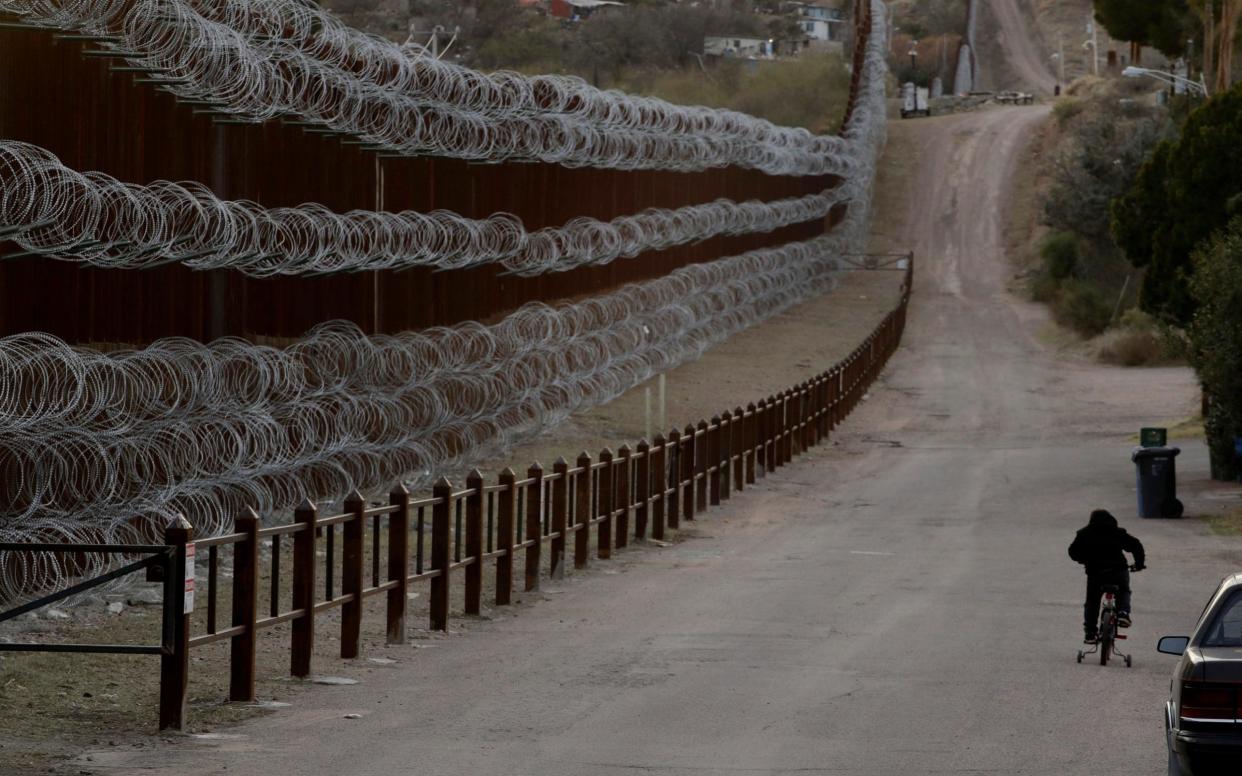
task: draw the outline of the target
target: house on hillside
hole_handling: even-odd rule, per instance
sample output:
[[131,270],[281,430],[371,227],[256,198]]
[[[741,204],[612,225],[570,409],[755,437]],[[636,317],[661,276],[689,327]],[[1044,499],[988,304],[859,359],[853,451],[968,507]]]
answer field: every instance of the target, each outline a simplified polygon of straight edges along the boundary
[[551,16],[567,20],[576,21],[588,18],[594,14],[614,9],[618,7],[624,7],[625,4],[616,0],[551,0],[548,11]]
[[845,8],[846,0],[812,0],[809,2],[799,3],[797,7],[797,20],[799,27],[805,36],[813,41],[838,42],[845,40],[847,32],[846,12]]
[[773,59],[776,53],[774,43],[771,39],[739,35],[705,36],[703,47],[704,55],[709,56],[730,57],[752,59]]

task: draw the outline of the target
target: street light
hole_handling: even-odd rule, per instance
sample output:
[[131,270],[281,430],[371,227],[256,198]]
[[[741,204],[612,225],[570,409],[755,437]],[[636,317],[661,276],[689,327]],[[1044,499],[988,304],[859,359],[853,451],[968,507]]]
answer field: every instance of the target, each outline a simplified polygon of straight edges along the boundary
[[1090,48],[1092,52],[1092,69],[1093,73],[1097,78],[1099,75],[1099,60],[1097,44],[1094,38],[1083,42],[1082,47],[1084,50]]
[[918,52],[917,50],[918,40],[912,40],[911,47],[908,53],[911,61],[912,75],[912,79],[917,80],[917,60]]
[[1122,75],[1129,78],[1136,78],[1146,76],[1175,86],[1180,84],[1189,90],[1196,91],[1204,97],[1210,96],[1205,83],[1195,81],[1169,73],[1136,66],[1128,66],[1123,70]]

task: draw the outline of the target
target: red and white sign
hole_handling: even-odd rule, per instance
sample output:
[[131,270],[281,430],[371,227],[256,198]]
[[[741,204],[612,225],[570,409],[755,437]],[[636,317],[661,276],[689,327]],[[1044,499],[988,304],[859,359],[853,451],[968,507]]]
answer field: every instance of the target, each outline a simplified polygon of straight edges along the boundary
[[186,555],[184,589],[184,602],[183,613],[187,614],[192,612],[194,608],[195,576],[195,544],[191,542],[186,544]]

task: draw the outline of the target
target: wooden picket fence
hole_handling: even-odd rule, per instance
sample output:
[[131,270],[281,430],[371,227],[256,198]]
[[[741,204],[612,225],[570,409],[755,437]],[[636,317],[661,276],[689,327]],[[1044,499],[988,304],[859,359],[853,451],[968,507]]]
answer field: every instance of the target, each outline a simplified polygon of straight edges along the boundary
[[[460,584],[464,615],[481,613],[485,570],[492,568],[495,606],[508,606],[513,600],[517,559],[523,560],[522,589],[537,590],[543,569],[554,579],[563,576],[568,560],[579,570],[636,540],[665,538],[666,532],[694,519],[824,440],[860,401],[902,339],[911,287],[912,261],[907,258],[900,302],[849,356],[811,380],[757,402],[620,449],[555,461],[550,472],[535,462],[522,478],[507,468],[489,485],[476,469],[460,488],[442,477],[427,496],[415,496],[398,486],[384,503],[370,504],[356,491],[345,500],[341,514],[324,514],[309,500],[296,509],[291,522],[264,527],[253,510],[237,517],[233,533],[195,540],[189,527],[170,526],[164,539],[175,575],[205,561],[207,586],[199,591],[194,613],[184,611],[180,595],[163,601],[172,628],[161,653],[160,727],[184,727],[191,650],[225,640],[230,640],[230,701],[254,701],[259,633],[289,622],[290,674],[302,678],[312,675],[317,619],[339,607],[340,657],[359,657],[365,601],[385,596],[387,643],[406,642],[408,595],[416,584],[429,589],[429,627],[441,631],[448,630],[452,587]],[[227,624],[220,622],[222,557],[227,552],[232,558],[230,611]],[[88,647],[84,651],[116,651],[121,648]]]

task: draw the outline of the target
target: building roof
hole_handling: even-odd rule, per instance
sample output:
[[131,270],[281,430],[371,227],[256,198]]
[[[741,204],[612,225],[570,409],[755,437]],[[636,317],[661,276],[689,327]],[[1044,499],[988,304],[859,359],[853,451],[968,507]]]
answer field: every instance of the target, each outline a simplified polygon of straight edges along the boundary
[[593,9],[605,6],[624,6],[625,3],[614,0],[565,0],[567,4],[576,8]]

